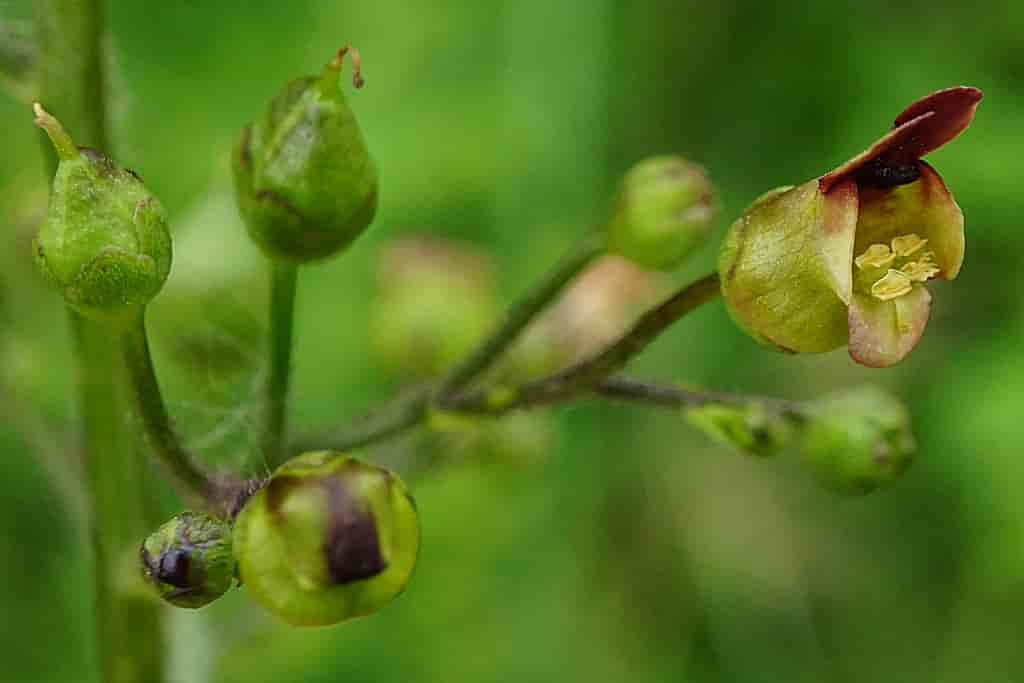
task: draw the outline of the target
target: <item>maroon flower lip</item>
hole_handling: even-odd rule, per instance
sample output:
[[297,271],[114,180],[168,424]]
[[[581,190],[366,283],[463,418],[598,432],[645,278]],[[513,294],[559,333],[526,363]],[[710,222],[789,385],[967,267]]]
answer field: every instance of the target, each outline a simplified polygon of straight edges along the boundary
[[[822,192],[828,192],[834,185],[842,180],[856,175],[863,169],[873,163],[894,175],[897,180],[913,174],[910,168],[916,167],[916,161],[955,138],[969,126],[983,94],[978,88],[967,86],[957,86],[932,93],[912,103],[895,119],[894,128],[864,151],[819,179],[819,186]],[[904,184],[895,181],[893,185]],[[905,182],[913,182],[914,178]]]

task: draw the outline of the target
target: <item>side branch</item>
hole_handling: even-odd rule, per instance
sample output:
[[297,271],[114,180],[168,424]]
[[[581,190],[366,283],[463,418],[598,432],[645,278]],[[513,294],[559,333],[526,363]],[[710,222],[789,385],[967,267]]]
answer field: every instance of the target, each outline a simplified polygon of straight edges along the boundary
[[163,466],[167,469],[180,493],[194,503],[200,503],[213,507],[219,503],[226,485],[211,478],[199,465],[196,459],[181,443],[173,427],[160,391],[153,367],[145,329],[144,314],[140,313],[121,334],[121,348],[138,414],[142,419],[147,443]]
[[642,315],[628,333],[599,353],[551,376],[526,384],[516,389],[492,391],[474,391],[442,402],[441,408],[458,412],[492,414],[500,414],[514,410],[559,402],[589,391],[607,377],[619,371],[635,356],[644,350],[668,327],[703,304],[717,297],[720,293],[719,277],[713,273],[684,288],[657,307]]
[[510,309],[505,319],[467,358],[454,368],[442,382],[437,392],[439,401],[443,403],[468,385],[491,366],[538,314],[559,295],[566,285],[603,252],[603,236],[593,235],[588,238],[572,253],[563,259],[536,289],[529,292],[526,296]]
[[772,397],[754,396],[717,391],[691,390],[675,386],[644,382],[621,376],[615,376],[604,379],[593,390],[593,394],[600,397],[673,409],[692,408],[714,404],[740,405],[759,404],[772,411],[795,418],[803,418],[806,410],[800,402]]

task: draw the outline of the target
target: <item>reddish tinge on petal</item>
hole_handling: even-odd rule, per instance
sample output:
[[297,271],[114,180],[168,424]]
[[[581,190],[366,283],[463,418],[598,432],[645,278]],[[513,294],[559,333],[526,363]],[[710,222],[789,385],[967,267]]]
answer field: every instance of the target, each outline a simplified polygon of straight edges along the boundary
[[914,136],[906,150],[916,158],[920,158],[955,138],[970,124],[982,95],[979,89],[967,86],[959,86],[938,91],[920,99],[908,106],[896,119],[894,125],[898,127],[929,112],[935,113],[934,117],[929,118],[925,124],[917,127]]
[[910,161],[916,160],[953,139],[968,126],[982,97],[981,91],[976,88],[961,86],[938,91],[916,101],[904,110],[895,120],[895,128],[878,140],[864,151],[819,179],[821,191],[826,192],[839,180],[849,176],[869,162],[884,155],[888,158]]
[[849,328],[849,354],[855,361],[865,366],[878,368],[891,366],[899,362],[916,346],[922,335],[929,317],[931,297],[926,288],[919,285],[906,295],[887,301],[880,301],[868,295],[854,293],[849,310],[848,318]]

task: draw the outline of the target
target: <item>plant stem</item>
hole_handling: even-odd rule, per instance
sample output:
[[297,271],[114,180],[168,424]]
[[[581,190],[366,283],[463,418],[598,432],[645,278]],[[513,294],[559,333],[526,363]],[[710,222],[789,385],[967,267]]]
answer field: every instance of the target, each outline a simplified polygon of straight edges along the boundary
[[265,410],[262,440],[262,450],[267,462],[273,465],[281,460],[286,433],[286,410],[290,373],[297,272],[298,268],[295,264],[273,261],[271,265],[271,280],[269,328],[269,367],[265,388]]
[[594,234],[586,238],[546,276],[542,282],[511,308],[502,323],[462,362],[456,366],[440,384],[437,393],[440,403],[459,392],[490,367],[539,313],[551,303],[570,281],[603,252],[604,243],[602,235]]
[[433,389],[429,387],[418,389],[394,399],[339,428],[301,438],[291,445],[290,451],[294,454],[317,449],[329,449],[343,451],[352,450],[381,442],[397,436],[423,423],[429,409]]
[[219,486],[199,466],[195,457],[183,447],[171,423],[152,364],[145,327],[144,309],[140,309],[139,313],[122,331],[120,340],[122,352],[137,412],[143,423],[147,444],[170,475],[179,493],[193,504],[216,503]]
[[[86,321],[69,311],[78,369],[78,408],[83,424],[90,501],[92,505],[91,528],[99,680],[105,683],[164,682],[163,627],[159,605],[135,589],[125,570],[137,581],[136,555],[139,542],[156,524],[145,486],[147,480],[135,437],[123,418],[127,401],[123,368],[108,328]],[[73,131],[80,143],[104,150],[110,150],[106,127],[102,46],[104,31],[101,0],[37,0],[35,16],[39,51],[39,98]],[[56,171],[56,156],[44,133],[40,132],[49,177]]]
[[[625,388],[627,380],[607,380],[609,376],[617,372],[634,356],[641,352],[662,332],[685,315],[718,296],[720,292],[718,276],[713,274],[705,277],[684,288],[657,307],[645,313],[623,337],[596,355],[562,371],[519,387],[476,390],[463,395],[444,395],[443,390],[419,389],[408,396],[392,401],[345,426],[302,439],[293,445],[293,453],[315,448],[352,449],[367,446],[392,438],[422,424],[430,413],[433,404],[441,410],[484,415],[500,415],[510,411],[547,405],[593,394],[658,403],[657,398],[662,398],[662,406],[669,399],[659,395],[659,388],[650,387],[650,392],[629,396]],[[705,394],[709,401],[715,396],[723,397],[727,394]],[[681,400],[680,390],[676,390],[672,400]]]
[[603,380],[591,391],[595,396],[674,409],[697,407],[712,404],[747,405],[753,403],[762,405],[779,413],[798,418],[805,416],[805,409],[800,402],[777,398],[728,393],[719,391],[691,390],[674,386],[644,382],[621,376],[613,376]]
[[145,486],[145,465],[137,449],[137,441],[125,421],[124,371],[106,327],[71,314],[79,362],[79,400],[88,460],[88,479],[91,490],[93,508],[91,536],[94,553],[95,608],[99,654],[100,680],[106,683],[138,683],[144,681],[163,681],[163,627],[158,605],[135,586],[138,544],[155,526],[155,516]]
[[458,412],[490,414],[501,414],[513,410],[559,402],[588,392],[606,378],[622,369],[630,359],[639,354],[665,330],[679,319],[720,294],[718,274],[711,274],[685,287],[660,305],[641,316],[631,329],[617,341],[597,354],[550,376],[529,383],[515,389],[479,390],[449,399],[440,407]]

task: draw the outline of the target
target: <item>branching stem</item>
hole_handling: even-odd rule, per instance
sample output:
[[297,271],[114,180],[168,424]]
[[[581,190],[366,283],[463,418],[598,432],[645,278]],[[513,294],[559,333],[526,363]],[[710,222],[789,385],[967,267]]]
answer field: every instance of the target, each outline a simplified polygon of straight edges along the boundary
[[442,382],[437,392],[439,402],[444,403],[470,384],[493,364],[538,314],[544,310],[581,271],[594,261],[603,251],[603,239],[596,234],[589,237],[551,271],[539,285],[524,296],[519,302],[512,306],[504,320],[466,359],[455,367]]
[[618,340],[597,354],[550,376],[529,383],[514,389],[478,390],[450,398],[441,404],[441,408],[457,412],[487,414],[501,414],[514,410],[560,402],[588,392],[604,379],[619,371],[635,356],[641,352],[671,325],[703,304],[720,295],[718,274],[711,274],[682,289],[664,302],[641,316],[631,329]]

